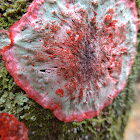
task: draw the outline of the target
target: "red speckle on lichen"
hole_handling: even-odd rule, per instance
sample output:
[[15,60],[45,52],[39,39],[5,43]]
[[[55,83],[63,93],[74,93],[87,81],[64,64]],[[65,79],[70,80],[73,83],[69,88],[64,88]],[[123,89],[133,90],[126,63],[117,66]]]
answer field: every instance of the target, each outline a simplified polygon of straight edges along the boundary
[[105,23],[110,23],[112,20],[113,15],[106,15],[105,18]]
[[52,31],[52,32],[56,33],[60,28],[60,26],[56,24],[55,25],[51,25],[50,28]]
[[92,19],[91,23],[94,24],[96,23],[96,17],[95,15]]
[[113,8],[110,8],[107,13],[110,14],[108,13],[113,14],[115,13],[115,12]]
[[79,103],[83,98],[83,88],[81,86],[79,96]]
[[92,3],[97,6],[98,4],[98,0],[93,0]]
[[60,97],[63,97],[64,92],[63,89],[57,89],[56,94],[60,95]]

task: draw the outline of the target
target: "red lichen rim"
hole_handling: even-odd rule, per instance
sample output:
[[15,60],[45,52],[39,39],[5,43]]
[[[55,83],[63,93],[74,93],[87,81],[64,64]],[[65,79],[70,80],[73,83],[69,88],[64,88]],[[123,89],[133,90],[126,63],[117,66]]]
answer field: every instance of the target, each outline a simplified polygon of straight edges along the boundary
[[28,130],[24,123],[18,121],[18,120],[14,115],[10,115],[7,113],[0,113],[0,133],[2,140],[12,140],[10,139],[17,140],[15,139],[22,140],[28,140]]
[[[21,82],[18,81],[17,75],[15,71],[12,71],[12,66],[10,67],[7,61],[7,59],[3,54],[3,60],[4,58],[7,69],[12,76],[14,77],[16,84],[20,86],[27,94],[30,98],[34,99],[37,103],[42,105],[45,109],[49,109],[54,110],[53,112],[56,117],[60,120],[66,122],[71,122],[75,120],[76,118],[76,121],[81,121],[85,119],[89,119],[93,117],[98,116],[100,112],[101,112],[104,107],[108,106],[112,103],[112,99],[111,101],[104,104],[102,106],[99,111],[93,112],[95,111],[90,111],[90,109],[86,112],[82,114],[78,114],[74,113],[68,117],[66,117],[62,110],[62,108],[60,104],[53,101],[52,99],[39,95],[39,93],[33,89],[32,88],[29,84],[28,81],[24,81],[24,80]],[[17,26],[20,22],[25,21],[26,18],[31,15],[31,10],[32,12],[35,7],[36,9],[36,3],[40,3],[44,1],[36,0],[32,2],[30,6],[29,5],[28,13],[21,18],[21,20],[16,23],[11,27],[9,31],[10,33],[11,42],[10,47],[12,47],[13,39],[16,33],[13,32],[14,27]],[[134,21],[136,25],[136,29],[138,30],[138,24],[137,11],[134,0],[133,3],[131,0],[131,2],[127,0],[120,0],[120,2],[122,2],[126,3],[129,8],[133,8]],[[134,52],[129,65],[129,75],[134,60],[135,52]],[[123,89],[126,85],[126,81],[125,83],[119,91],[117,91],[113,98],[114,99]],[[4,49],[3,53],[10,48],[8,46]],[[135,40],[137,36],[137,31],[135,34]],[[15,62],[15,67],[17,67],[17,65]],[[134,46],[136,43],[135,41]],[[13,61],[12,63],[14,63]],[[27,85],[29,86],[26,86]],[[74,114],[76,115],[73,115]]]

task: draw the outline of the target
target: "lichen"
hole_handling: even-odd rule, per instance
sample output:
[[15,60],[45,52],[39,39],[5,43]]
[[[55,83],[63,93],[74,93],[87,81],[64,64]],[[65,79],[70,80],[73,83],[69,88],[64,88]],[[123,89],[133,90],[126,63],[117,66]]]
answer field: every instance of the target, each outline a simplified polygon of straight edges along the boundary
[[10,140],[12,139],[17,140],[15,139],[22,140],[28,140],[28,130],[24,123],[18,121],[18,119],[13,115],[11,115],[7,113],[0,113],[0,131],[1,139],[4,140]]
[[[43,109],[41,106],[36,103],[32,99],[28,98],[24,91],[19,88],[15,83],[13,79],[7,71],[4,65],[4,63],[0,55],[0,113],[5,111],[15,115],[19,120],[25,123],[29,130],[29,140],[41,140],[49,138],[53,139],[64,140],[78,139],[83,138],[81,139],[98,140],[102,139],[119,140],[123,140],[123,134],[129,115],[132,105],[134,101],[134,82],[136,78],[136,70],[139,66],[140,69],[140,51],[138,51],[133,68],[129,77],[128,82],[126,88],[118,96],[113,102],[113,104],[107,108],[106,107],[98,117],[80,122],[66,123],[60,121],[56,119],[52,112],[53,111]],[[16,13],[18,16],[12,22],[9,14],[10,20],[6,20],[9,18],[2,15],[3,23],[0,17],[0,29],[7,29],[22,16]],[[7,9],[16,3],[16,1],[12,1],[12,3],[8,5]],[[26,11],[26,7],[29,3],[26,3],[23,9]],[[4,6],[8,1],[2,0]],[[0,11],[3,11],[1,7],[0,6]],[[138,6],[140,10],[140,5],[138,5]],[[5,10],[6,13],[6,7]],[[140,40],[140,35],[139,38]]]
[[[53,2],[42,0],[35,0],[29,7],[28,12],[17,22],[9,29],[9,31],[11,42],[9,46],[3,49],[2,53],[5,64],[10,74],[14,77],[16,84],[23,89],[30,98],[34,99],[37,103],[41,105],[46,109],[51,109],[56,117],[60,120],[65,122],[80,121],[97,116],[103,108],[111,104],[112,100],[117,96],[119,92],[123,90],[131,68],[135,54],[135,46],[137,30],[137,13],[134,1],[130,3],[126,0],[125,3],[118,1],[118,5],[115,0],[108,0],[102,5],[102,0],[98,0],[98,6],[94,7],[93,3],[89,0],[86,3],[82,0],[77,0],[74,2],[76,3],[58,0]],[[5,33],[6,32],[1,33],[2,41]],[[103,9],[107,12],[100,11],[100,9]],[[63,7],[59,8],[61,4]]]

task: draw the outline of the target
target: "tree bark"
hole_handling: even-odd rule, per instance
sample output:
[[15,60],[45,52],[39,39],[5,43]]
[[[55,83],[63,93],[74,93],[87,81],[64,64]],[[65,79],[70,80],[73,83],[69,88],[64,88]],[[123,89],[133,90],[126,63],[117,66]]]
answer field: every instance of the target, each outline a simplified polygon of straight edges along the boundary
[[[119,140],[123,139],[123,135],[134,100],[134,86],[136,78],[136,68],[138,68],[138,64],[140,53],[140,45],[139,47],[139,54],[138,52],[127,83],[127,85],[124,89],[113,102],[110,106],[104,109],[103,110],[98,117],[93,117],[95,118],[85,120],[81,122],[77,122],[65,123],[58,120],[53,114],[51,110],[46,110],[41,106],[31,99],[27,97],[26,93],[15,84],[14,80],[7,71],[5,67],[4,62],[2,59],[2,56],[0,56],[0,113],[5,112],[9,112],[7,113],[13,114],[21,121],[25,123],[29,130],[29,139],[32,140],[91,140],[107,140],[105,139],[114,140]],[[20,19],[22,15],[26,12],[27,8],[31,2],[31,0],[0,0],[0,29],[8,30],[11,25]],[[140,2],[136,1],[139,8],[140,8]],[[140,30],[138,36],[140,40]]]

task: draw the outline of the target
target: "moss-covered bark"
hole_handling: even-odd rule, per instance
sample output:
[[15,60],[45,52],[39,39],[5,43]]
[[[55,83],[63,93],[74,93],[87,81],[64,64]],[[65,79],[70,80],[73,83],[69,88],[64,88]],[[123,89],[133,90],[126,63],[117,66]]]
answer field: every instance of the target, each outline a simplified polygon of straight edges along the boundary
[[[135,62],[132,69],[131,74],[129,77],[127,85],[123,91],[118,96],[113,102],[112,105],[102,111],[99,116],[92,119],[82,121],[82,122],[65,123],[60,121],[53,115],[52,111],[44,109],[32,99],[28,98],[24,91],[15,84],[14,80],[7,71],[1,56],[0,57],[0,112],[8,112],[15,115],[20,121],[24,122],[29,129],[29,140],[49,140],[47,139],[55,140],[75,140],[80,139],[85,140],[83,139],[94,140],[107,140],[105,139],[114,140],[123,140],[123,135],[131,109],[132,105],[134,101],[134,85],[136,77],[136,69],[140,69],[140,65],[138,66],[140,59],[140,43],[137,43],[139,46],[138,48],[139,52],[136,57]],[[8,30],[9,27],[14,23],[19,20],[22,15],[26,12],[27,8],[31,1],[32,0],[0,0],[0,29],[4,29]],[[140,2],[136,1],[138,7],[140,8]],[[140,38],[140,31],[139,33],[139,40]],[[139,12],[140,15],[140,9]]]

